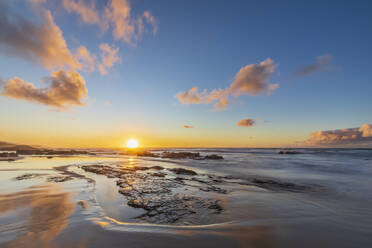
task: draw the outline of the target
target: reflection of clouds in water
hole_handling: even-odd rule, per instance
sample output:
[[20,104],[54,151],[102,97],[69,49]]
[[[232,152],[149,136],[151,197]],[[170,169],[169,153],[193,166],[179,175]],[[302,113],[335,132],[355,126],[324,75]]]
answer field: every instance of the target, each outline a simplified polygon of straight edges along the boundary
[[27,224],[21,228],[24,233],[18,236],[17,239],[4,243],[5,247],[36,247],[45,248],[54,247],[51,243],[56,236],[60,234],[61,231],[65,229],[68,223],[68,219],[67,219],[74,210],[75,204],[70,201],[70,193],[61,191],[61,188],[56,185],[49,185],[46,187],[36,188],[9,194],[0,194],[0,219],[2,215],[16,211],[22,208],[29,207],[30,209],[27,219]]

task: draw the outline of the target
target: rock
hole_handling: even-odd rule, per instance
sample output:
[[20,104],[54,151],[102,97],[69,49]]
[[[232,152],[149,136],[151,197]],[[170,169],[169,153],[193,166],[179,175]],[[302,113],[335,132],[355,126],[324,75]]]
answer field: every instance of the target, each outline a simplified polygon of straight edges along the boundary
[[51,182],[55,182],[58,183],[68,181],[73,179],[73,177],[69,176],[52,176],[48,178],[47,181]]
[[193,159],[200,158],[200,153],[184,152],[163,152],[161,156],[163,158],[180,159]]
[[152,173],[149,175],[153,176],[158,177],[165,177],[165,174],[163,173]]
[[173,168],[171,169],[167,169],[169,170],[175,173],[175,174],[190,175],[197,175],[197,173],[195,171],[187,169],[181,168]]
[[151,166],[150,169],[157,170],[163,170],[164,168],[160,166]]
[[[179,222],[186,223],[199,224],[199,219],[210,214],[219,214],[223,209],[216,199],[205,198],[205,194],[196,195],[197,190],[203,191],[212,191],[220,193],[225,193],[223,189],[213,186],[213,181],[207,177],[203,180],[197,177],[197,173],[191,170],[180,168],[174,168],[165,170],[161,173],[137,168],[127,167],[129,168],[100,165],[93,165],[89,166],[85,165],[80,167],[89,172],[105,175],[109,178],[113,176],[117,178],[116,184],[119,188],[118,191],[127,198],[127,205],[134,208],[140,208],[147,212],[135,218],[135,220],[161,224],[177,223]],[[198,181],[202,181],[208,185],[201,190],[198,185],[184,183],[184,180],[192,180],[181,177],[173,178],[172,173],[190,176],[191,175]],[[153,166],[155,167],[144,167],[153,170],[160,170],[165,168]],[[205,177],[205,175],[200,175],[199,177]],[[190,194],[185,193],[190,192]]]
[[31,174],[24,174],[20,176],[15,177],[14,179],[17,180],[26,180],[36,178],[47,174],[43,174],[31,173],[33,174],[29,173]]
[[0,152],[0,157],[7,157],[5,158],[12,157],[18,157],[18,154],[15,152]]
[[213,155],[206,155],[205,158],[206,159],[219,160],[224,159],[223,156],[222,156],[215,154],[211,154]]
[[151,169],[148,167],[136,166],[132,168],[135,168],[133,169],[137,171],[138,170],[147,170]]
[[303,154],[301,152],[295,151],[279,151],[278,154]]
[[144,208],[143,202],[139,201],[141,200],[136,199],[132,199],[128,201],[127,204],[128,205],[135,208]]
[[204,188],[201,187],[200,190],[206,192],[214,192],[222,194],[227,194],[227,190],[214,186],[208,186]]
[[214,209],[217,213],[221,213],[219,212],[223,211],[223,209],[219,203],[219,200],[216,200],[215,202],[208,206],[210,207],[207,208],[212,209]]
[[260,179],[254,178],[256,179],[253,179],[252,183],[257,186],[260,187],[273,190],[277,190],[296,191],[302,191],[308,189],[308,187],[300,185],[294,184],[295,183],[285,182],[275,181],[271,179]]
[[138,156],[147,157],[159,157],[158,155],[147,151],[139,151],[135,154]]
[[82,208],[85,209],[89,208],[88,207],[88,203],[85,201],[81,200],[76,203]]

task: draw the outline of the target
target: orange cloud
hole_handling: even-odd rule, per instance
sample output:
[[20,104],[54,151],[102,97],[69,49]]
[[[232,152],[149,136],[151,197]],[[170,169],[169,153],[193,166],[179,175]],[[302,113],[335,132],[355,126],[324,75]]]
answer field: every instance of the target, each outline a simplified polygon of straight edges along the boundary
[[105,43],[104,43],[100,45],[101,55],[101,60],[102,60],[101,64],[98,65],[98,69],[101,74],[103,75],[107,74],[107,69],[112,67],[114,64],[120,60],[119,55],[118,57],[119,48],[113,47]]
[[201,92],[198,91],[198,87],[194,87],[189,90],[189,91],[177,93],[176,98],[182,103],[187,105],[192,104],[210,104],[214,102],[215,102],[215,105],[214,105],[216,109],[224,109],[227,107],[228,103],[228,91],[220,89],[215,89],[213,90],[209,93],[205,90]]
[[67,72],[62,70],[57,72],[52,72],[50,77],[46,77],[46,81],[51,85],[46,88],[37,88],[31,83],[25,82],[23,79],[17,78],[10,79],[3,85],[1,95],[11,98],[29,101],[30,102],[34,102],[45,105],[55,107],[61,110],[70,108],[72,106],[81,106],[85,105],[82,101],[82,99],[87,98],[87,89],[85,83],[85,81],[79,73],[73,71]]
[[95,24],[99,25],[103,28],[105,28],[105,24],[101,20],[98,12],[95,7],[95,2],[91,1],[89,5],[86,5],[83,0],[78,0],[77,2],[74,0],[63,0],[62,3],[63,7],[70,13],[70,12],[74,12],[81,16],[82,20],[86,23],[91,24]]
[[55,24],[50,11],[41,9],[42,16],[42,20],[41,24],[35,24],[26,19],[21,16],[11,13],[11,11],[2,6],[0,10],[0,49],[9,55],[14,56],[21,57],[32,61],[36,61],[46,68],[51,69],[60,68],[81,69],[82,65],[74,56],[67,47],[66,42],[59,27]]
[[257,95],[264,92],[268,93],[278,88],[279,84],[271,84],[267,81],[272,75],[277,65],[269,58],[260,63],[256,65],[257,64],[251,64],[244,67],[240,69],[238,73],[235,76],[234,80],[229,89],[229,91],[232,95],[236,96],[245,95],[243,94],[252,95]]
[[236,123],[237,126],[244,127],[250,127],[256,124],[256,121],[254,119],[246,118],[248,119],[243,119]]
[[183,127],[186,129],[194,128],[194,126],[184,125]]
[[372,143],[372,124],[365,124],[358,128],[350,128],[333,130],[321,131],[317,131],[310,134],[310,138],[305,143],[312,144],[338,145],[347,144],[355,144]]
[[95,24],[101,27],[104,32],[110,27],[112,28],[113,37],[117,40],[122,40],[131,45],[135,45],[146,30],[145,22],[151,26],[153,35],[157,34],[158,28],[156,20],[149,11],[145,11],[142,15],[133,17],[131,11],[131,6],[127,0],[110,0],[102,12],[97,10],[93,1],[86,5],[83,0],[63,0],[63,7],[69,12],[75,12],[81,17],[82,21],[88,24]]
[[80,46],[77,50],[75,54],[76,59],[82,64],[83,68],[84,68],[90,71],[94,71],[95,69],[96,57],[89,52],[85,46]]
[[227,89],[213,89],[209,94],[206,90],[199,92],[196,86],[185,92],[178,92],[175,97],[183,104],[189,105],[190,104],[210,104],[214,103],[214,108],[218,110],[225,110],[229,104],[229,95],[238,96],[247,94],[248,95],[255,95],[265,92],[268,96],[279,87],[279,84],[272,84],[268,82],[275,70],[276,64],[269,58],[264,61],[256,65],[254,64],[248,65],[240,69],[238,73],[236,74],[233,82]]

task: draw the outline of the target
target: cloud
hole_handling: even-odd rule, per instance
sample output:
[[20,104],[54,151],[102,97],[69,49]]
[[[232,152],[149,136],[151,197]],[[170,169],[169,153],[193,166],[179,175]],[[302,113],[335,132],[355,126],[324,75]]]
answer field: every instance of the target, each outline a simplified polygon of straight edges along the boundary
[[317,131],[310,134],[310,138],[306,142],[307,144],[318,145],[336,145],[353,144],[357,144],[372,143],[372,124],[364,124],[358,128],[350,128],[333,130],[321,131]]
[[77,13],[82,19],[85,23],[92,24],[96,24],[100,26],[101,26],[101,28],[105,29],[106,27],[105,23],[101,21],[99,14],[95,7],[95,2],[91,0],[89,5],[85,5],[84,1],[80,0],[77,1],[73,0],[63,0],[62,3],[63,7],[67,10],[66,11],[70,13],[73,12]]
[[330,68],[330,65],[332,61],[332,56],[328,54],[320,56],[319,55],[316,59],[316,62],[310,65],[305,66],[301,68],[300,68],[294,72],[294,76],[300,77],[308,75],[318,71],[324,70]]
[[111,102],[110,101],[106,101],[103,103],[107,106],[111,106]]
[[175,97],[183,104],[189,105],[190,104],[210,104],[214,102],[215,102],[215,105],[214,105],[216,109],[224,109],[227,107],[228,103],[228,91],[220,89],[215,89],[213,90],[209,93],[205,90],[201,92],[198,91],[198,87],[194,87],[189,90],[189,91],[177,93]]
[[112,67],[114,64],[120,60],[119,55],[118,57],[119,48],[113,47],[105,43],[104,43],[100,45],[101,55],[101,60],[102,60],[101,64],[98,65],[98,69],[101,74],[103,75],[107,74],[107,69]]
[[28,2],[35,4],[41,4],[46,2],[46,0],[25,0]]
[[190,104],[210,104],[214,103],[214,108],[218,110],[225,110],[229,104],[229,94],[237,97],[241,95],[257,95],[261,93],[265,93],[270,96],[279,86],[279,84],[273,84],[268,81],[272,76],[277,65],[269,58],[258,64],[251,64],[241,68],[235,76],[234,80],[230,86],[225,89],[213,89],[209,94],[207,90],[198,91],[198,87],[194,86],[189,91],[177,93],[175,97],[183,104],[189,105]]
[[3,6],[0,7],[0,50],[8,55],[20,57],[32,61],[36,61],[48,69],[60,69],[64,68],[75,69],[81,69],[82,65],[74,56],[68,48],[65,40],[59,27],[55,24],[50,11],[41,9],[42,20],[40,24],[35,24],[21,16],[12,13],[10,10]]
[[77,50],[74,56],[82,65],[84,69],[86,69],[90,71],[94,71],[95,69],[96,57],[89,52],[85,46],[80,46]]
[[[152,32],[155,36],[158,30],[157,22],[155,18],[151,15],[150,11],[146,11],[141,15],[133,17],[131,7],[127,0],[110,0],[102,11],[97,10],[93,1],[90,1],[90,4],[86,4],[83,0],[62,0],[63,6],[69,13],[74,12],[78,14],[81,17],[82,21],[88,24],[95,24],[100,26],[101,30],[105,31],[110,27],[112,27],[112,33],[115,40],[121,40],[131,45],[135,45],[141,37],[144,32],[147,31],[146,27],[151,25]],[[145,25],[146,22],[149,25]]]
[[183,127],[186,129],[194,128],[194,126],[184,125]]
[[365,138],[372,137],[372,125],[370,124],[364,124],[359,128],[359,132],[363,133],[362,134],[362,137]]
[[51,85],[45,88],[37,88],[31,83],[26,82],[22,79],[18,78],[8,79],[2,87],[1,95],[11,98],[34,102],[48,106],[55,107],[60,110],[68,109],[72,106],[81,106],[85,105],[81,100],[87,98],[87,89],[85,83],[85,81],[79,73],[73,71],[67,72],[61,70],[57,72],[52,72],[50,77],[45,78],[45,81]]
[[236,123],[237,126],[244,127],[250,127],[256,124],[256,121],[254,119],[246,118],[248,119],[243,119]]
[[251,95],[257,95],[264,92],[271,93],[280,85],[276,84],[273,86],[267,81],[272,75],[277,65],[269,58],[256,65],[252,64],[248,65],[240,69],[238,73],[235,76],[235,78],[229,89],[230,93],[235,96],[239,96],[244,94]]
[[153,31],[154,36],[158,31],[157,21],[156,20],[151,14],[149,11],[145,11],[143,15],[145,19],[148,23],[152,25]]

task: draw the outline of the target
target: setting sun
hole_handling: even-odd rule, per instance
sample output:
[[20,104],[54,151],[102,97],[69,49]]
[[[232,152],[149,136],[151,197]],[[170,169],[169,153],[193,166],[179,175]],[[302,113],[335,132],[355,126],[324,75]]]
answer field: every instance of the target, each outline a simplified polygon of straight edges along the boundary
[[135,139],[129,139],[126,143],[126,147],[129,148],[137,148],[139,145],[138,141]]

